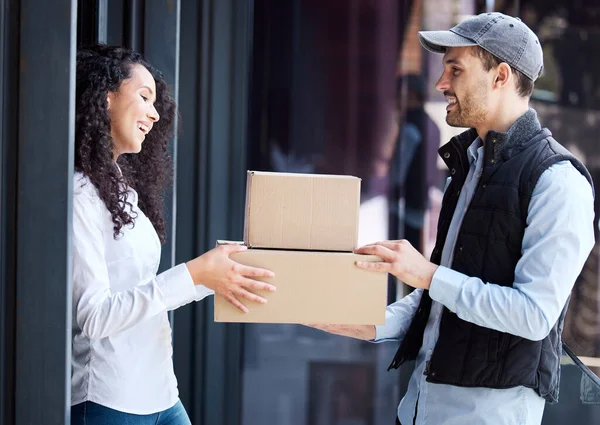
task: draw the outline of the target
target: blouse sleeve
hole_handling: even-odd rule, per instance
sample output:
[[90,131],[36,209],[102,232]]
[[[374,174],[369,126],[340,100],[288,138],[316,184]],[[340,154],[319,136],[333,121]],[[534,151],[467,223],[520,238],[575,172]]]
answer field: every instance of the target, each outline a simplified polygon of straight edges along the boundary
[[91,339],[100,339],[125,330],[145,320],[165,311],[187,303],[206,295],[205,288],[199,290],[194,284],[185,264],[181,264],[162,273],[147,282],[143,282],[125,291],[115,292],[110,289],[108,270],[106,265],[103,226],[103,212],[96,199],[92,199],[87,193],[80,193],[73,197],[73,231],[72,235],[73,269],[73,295],[72,302],[74,319],[84,334]]

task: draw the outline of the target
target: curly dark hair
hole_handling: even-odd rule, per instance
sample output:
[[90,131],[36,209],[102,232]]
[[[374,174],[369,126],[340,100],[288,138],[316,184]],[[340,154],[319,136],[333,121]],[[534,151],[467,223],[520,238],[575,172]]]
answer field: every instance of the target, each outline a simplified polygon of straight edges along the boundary
[[[98,190],[99,195],[111,213],[115,240],[122,232],[122,227],[128,225],[135,226],[135,214],[130,214],[126,209],[132,205],[127,201],[127,186],[133,187],[138,194],[138,206],[150,220],[164,244],[166,237],[166,228],[164,214],[164,192],[172,177],[172,161],[166,149],[172,134],[176,117],[176,105],[162,74],[143,59],[141,55],[127,48],[103,45],[95,45],[79,49],[77,53],[76,82],[75,169],[83,173]],[[155,107],[161,118],[146,136],[140,153],[120,155],[117,162],[121,171],[114,165],[113,144],[107,98],[109,92],[117,92],[123,82],[131,77],[132,67],[136,64],[143,65],[153,75],[156,85],[156,98]]]

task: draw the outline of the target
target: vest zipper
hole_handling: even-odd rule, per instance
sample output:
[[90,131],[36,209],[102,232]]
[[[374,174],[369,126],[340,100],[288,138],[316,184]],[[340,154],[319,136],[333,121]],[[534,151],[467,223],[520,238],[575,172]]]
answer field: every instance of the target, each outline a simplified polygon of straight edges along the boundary
[[[476,194],[481,185],[481,179],[483,175],[485,164],[484,162],[480,171],[478,179],[477,184],[462,216],[456,236],[458,237],[461,233],[465,217]],[[426,361],[426,367],[425,365],[424,375],[428,376],[427,380],[433,381],[432,376],[436,375],[431,373],[431,361],[433,360],[435,353],[435,346],[432,351],[428,361]],[[455,257],[456,251],[458,247],[455,240],[455,245],[453,248],[449,266],[451,269]],[[463,186],[458,191],[458,195],[460,198],[460,193],[463,189],[465,183],[463,181]],[[477,164],[473,174],[477,177]],[[442,310],[440,321],[440,325],[443,318],[443,311]],[[453,214],[456,213],[456,205]],[[452,218],[448,229],[449,230],[451,224]],[[440,255],[440,263],[441,261],[441,253]],[[483,160],[485,161],[485,155]],[[442,249],[443,252],[443,246]]]

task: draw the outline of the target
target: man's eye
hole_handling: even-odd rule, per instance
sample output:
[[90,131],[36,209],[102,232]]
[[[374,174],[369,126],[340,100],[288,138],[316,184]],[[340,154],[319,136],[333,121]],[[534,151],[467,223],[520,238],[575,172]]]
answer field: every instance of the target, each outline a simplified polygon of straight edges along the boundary
[[456,68],[452,68],[452,71],[454,75],[457,75],[460,71],[460,69]]

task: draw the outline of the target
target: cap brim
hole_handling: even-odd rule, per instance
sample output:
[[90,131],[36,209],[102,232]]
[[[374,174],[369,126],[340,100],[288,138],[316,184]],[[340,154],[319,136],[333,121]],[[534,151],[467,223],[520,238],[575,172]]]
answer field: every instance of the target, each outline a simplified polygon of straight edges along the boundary
[[452,47],[461,47],[476,46],[477,43],[469,39],[459,35],[451,31],[419,31],[418,34],[421,45],[427,50],[434,53],[445,53],[447,48]]

